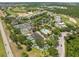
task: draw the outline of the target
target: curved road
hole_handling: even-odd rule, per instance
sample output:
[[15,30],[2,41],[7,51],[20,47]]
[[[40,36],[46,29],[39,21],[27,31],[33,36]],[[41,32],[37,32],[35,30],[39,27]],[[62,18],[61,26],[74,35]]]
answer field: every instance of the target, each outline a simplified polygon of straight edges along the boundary
[[8,57],[13,57],[13,54],[10,47],[8,39],[4,30],[1,19],[0,22],[0,31],[2,35],[4,45],[6,53]]

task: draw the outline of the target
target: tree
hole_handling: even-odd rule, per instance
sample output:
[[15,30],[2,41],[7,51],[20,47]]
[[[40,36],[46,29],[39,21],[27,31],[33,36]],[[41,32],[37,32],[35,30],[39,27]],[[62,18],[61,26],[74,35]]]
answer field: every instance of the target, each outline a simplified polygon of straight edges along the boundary
[[28,57],[28,54],[26,52],[22,52],[22,57]]
[[58,43],[56,39],[51,38],[46,41],[49,46],[51,46],[55,47],[57,44]]
[[18,44],[17,47],[18,49],[22,49],[21,45]]
[[13,29],[16,34],[21,34],[20,29],[14,28]]
[[59,35],[60,33],[60,29],[59,28],[55,28],[55,30],[53,32],[54,34]]
[[26,43],[27,48],[26,49],[27,51],[31,51],[32,49],[33,42],[32,44],[31,40],[27,40]]
[[16,34],[16,37],[18,41],[22,44],[24,44],[24,42],[26,39],[26,37],[24,35],[20,34]]
[[33,48],[29,45],[28,44],[26,50],[29,51],[33,50],[31,49]]
[[12,41],[16,43],[16,45],[18,41],[14,33],[11,32],[10,39],[11,37]]
[[37,44],[40,48],[43,48],[45,44],[43,39],[37,39],[35,40]]
[[50,47],[48,50],[50,56],[54,56],[54,57],[58,56],[58,52],[54,47]]

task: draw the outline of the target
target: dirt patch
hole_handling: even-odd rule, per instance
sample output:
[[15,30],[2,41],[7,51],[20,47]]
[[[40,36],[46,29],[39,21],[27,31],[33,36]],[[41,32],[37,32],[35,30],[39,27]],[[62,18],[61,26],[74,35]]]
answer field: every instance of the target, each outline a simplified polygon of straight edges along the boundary
[[5,16],[2,10],[0,10],[0,17],[3,16],[4,17]]
[[11,45],[12,51],[15,57],[20,57],[22,52],[21,50],[17,49],[16,44],[14,43],[9,44]]
[[18,16],[28,16],[34,13],[30,12],[26,12],[28,13],[17,13]]

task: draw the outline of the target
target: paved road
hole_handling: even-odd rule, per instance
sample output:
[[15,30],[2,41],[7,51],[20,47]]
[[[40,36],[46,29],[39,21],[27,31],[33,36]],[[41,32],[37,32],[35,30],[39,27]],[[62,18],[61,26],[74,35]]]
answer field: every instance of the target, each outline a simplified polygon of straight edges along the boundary
[[0,29],[2,36],[4,45],[6,52],[6,53],[8,57],[13,57],[13,55],[10,47],[9,42],[5,33],[2,23],[1,19],[0,21]]
[[64,38],[67,34],[67,32],[62,32],[60,37],[59,38],[59,44],[58,49],[59,57],[64,57],[65,55],[65,39]]

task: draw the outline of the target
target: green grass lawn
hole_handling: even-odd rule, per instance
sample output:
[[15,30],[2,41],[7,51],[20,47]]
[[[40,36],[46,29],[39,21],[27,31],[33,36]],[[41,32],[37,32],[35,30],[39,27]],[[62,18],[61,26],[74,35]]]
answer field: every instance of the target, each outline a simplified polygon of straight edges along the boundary
[[79,37],[77,37],[74,39],[69,40],[69,43],[66,42],[66,56],[71,57],[79,57]]
[[28,55],[31,56],[36,57],[34,56],[39,57],[41,56],[42,58],[43,54],[42,51],[38,49],[34,48],[32,48],[32,51],[26,53],[30,54]]
[[[70,17],[62,15],[61,14],[62,21],[67,25],[68,24],[74,27],[75,27],[79,24],[76,24],[69,20]],[[77,20],[76,19],[76,21],[77,21]]]
[[5,49],[3,43],[2,38],[0,33],[0,57],[5,57],[6,55]]

